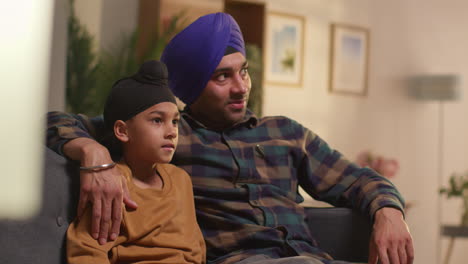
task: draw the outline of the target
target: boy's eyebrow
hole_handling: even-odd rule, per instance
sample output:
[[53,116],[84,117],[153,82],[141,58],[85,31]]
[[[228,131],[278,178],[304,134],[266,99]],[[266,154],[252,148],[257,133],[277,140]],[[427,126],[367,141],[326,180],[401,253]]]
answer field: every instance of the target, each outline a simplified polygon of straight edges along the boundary
[[[153,110],[155,111],[152,111],[149,113],[150,115],[153,114],[166,115],[171,114],[165,111]],[[180,112],[178,111],[174,113],[175,118],[176,117],[179,117],[180,116]]]
[[[216,70],[212,73],[215,74],[219,72],[223,72],[232,70],[232,67],[222,67],[224,68],[220,68],[214,69]],[[242,65],[242,68],[246,67],[248,65],[248,61],[246,60],[245,60]]]
[[158,114],[163,115],[167,113],[163,111],[153,110],[155,111],[152,111],[148,114]]

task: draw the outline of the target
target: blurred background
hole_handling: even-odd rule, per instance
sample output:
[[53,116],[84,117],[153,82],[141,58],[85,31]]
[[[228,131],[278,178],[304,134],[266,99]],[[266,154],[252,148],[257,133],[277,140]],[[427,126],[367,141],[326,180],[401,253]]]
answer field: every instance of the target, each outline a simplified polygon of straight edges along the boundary
[[[28,121],[42,117],[44,112],[56,110],[93,115],[101,114],[104,97],[115,80],[135,71],[140,62],[150,58],[157,59],[165,45],[175,33],[203,14],[222,11],[232,14],[240,24],[247,44],[253,84],[250,106],[257,115],[283,115],[293,118],[309,128],[350,159],[389,172],[388,177],[401,191],[409,205],[405,215],[415,242],[416,264],[439,264],[452,246],[450,263],[466,263],[468,241],[461,237],[454,240],[439,234],[442,225],[460,225],[465,213],[463,194],[468,187],[466,173],[468,169],[468,125],[463,116],[468,113],[468,99],[463,94],[468,76],[468,37],[466,33],[468,2],[461,0],[399,0],[389,1],[355,0],[249,0],[242,1],[214,0],[189,1],[185,0],[51,0],[44,16],[50,19],[42,24],[45,34],[35,35],[37,44],[40,39],[48,44],[43,50],[26,61],[31,61],[37,56],[45,56],[44,71],[36,74],[48,77],[39,85],[23,85],[25,91],[35,92],[35,101],[42,101],[28,117],[18,116],[15,120]],[[365,87],[362,93],[343,93],[329,88],[333,66],[332,23],[364,29],[367,34],[366,50]],[[302,48],[297,51],[295,59],[300,62],[300,82],[292,84],[264,80],[268,50],[273,45],[268,37],[269,17],[276,14],[299,20],[303,23],[302,31],[298,33]],[[2,141],[2,166],[11,152],[6,141]],[[14,65],[3,62],[1,70],[2,77],[10,74]],[[6,128],[23,130],[23,124],[11,123],[1,125]],[[306,205],[326,206],[306,197]],[[422,89],[420,94],[415,95],[410,92],[411,88]],[[422,78],[424,82],[411,82],[415,77]],[[4,86],[1,91],[6,94],[11,86]],[[447,81],[439,81],[441,76],[449,76]],[[36,139],[41,139],[44,135],[35,133]],[[3,105],[13,104],[5,99]],[[22,103],[21,107],[26,108],[31,105]],[[42,118],[35,126],[41,126]],[[12,137],[10,132],[4,138]]]

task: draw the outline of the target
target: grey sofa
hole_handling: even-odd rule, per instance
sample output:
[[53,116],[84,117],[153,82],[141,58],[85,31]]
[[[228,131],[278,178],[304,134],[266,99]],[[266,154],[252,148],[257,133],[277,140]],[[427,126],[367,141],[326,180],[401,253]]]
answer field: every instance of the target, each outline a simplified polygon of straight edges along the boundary
[[[65,235],[68,225],[75,215],[79,188],[79,177],[76,167],[68,162],[62,157],[47,148],[45,154],[45,160],[43,188],[43,205],[39,215],[27,221],[10,221],[0,220],[0,263],[7,264],[33,263],[38,264],[54,264],[65,263],[64,258],[65,251],[64,242]],[[359,262],[367,262],[368,246],[370,231],[369,221],[361,215],[349,209],[343,208],[307,208],[308,221],[312,234],[317,240],[320,246],[337,259]]]

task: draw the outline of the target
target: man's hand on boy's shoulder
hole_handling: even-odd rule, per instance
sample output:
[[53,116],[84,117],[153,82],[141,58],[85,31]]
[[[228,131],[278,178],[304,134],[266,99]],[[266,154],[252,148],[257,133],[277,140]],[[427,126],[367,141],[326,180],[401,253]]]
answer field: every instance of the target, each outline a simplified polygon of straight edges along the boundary
[[[87,170],[80,171],[80,196],[77,214],[79,218],[83,213],[88,203],[92,203],[92,220],[91,235],[96,239],[98,239],[100,244],[105,244],[108,239],[113,240],[118,236],[121,224],[122,210],[122,202],[132,208],[137,208],[136,203],[130,199],[125,179],[116,167],[106,169],[97,171]],[[113,163],[108,150],[103,146],[91,139],[87,138],[78,138],[68,142],[64,146],[64,152],[69,158],[81,161],[81,167],[87,167]]]
[[80,172],[80,198],[78,208],[78,218],[82,215],[88,203],[92,203],[92,219],[91,234],[93,238],[97,239],[101,245],[105,244],[108,240],[115,240],[119,234],[122,217],[122,202],[133,208],[137,207],[136,203],[130,199],[125,179],[117,168],[113,168],[96,172],[88,172],[84,171]]
[[380,209],[375,213],[373,231],[370,243],[369,262],[371,264],[381,263],[382,264],[392,264],[396,263],[405,264],[412,264],[414,259],[413,241],[407,225],[400,210],[393,208],[389,208],[385,207],[385,208]]

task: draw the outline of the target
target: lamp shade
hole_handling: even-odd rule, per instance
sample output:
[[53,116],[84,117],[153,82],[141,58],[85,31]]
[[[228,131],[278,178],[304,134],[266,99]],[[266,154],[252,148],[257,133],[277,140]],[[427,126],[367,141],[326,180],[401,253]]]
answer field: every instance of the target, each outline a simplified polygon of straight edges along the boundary
[[414,98],[420,100],[454,101],[461,99],[461,90],[459,85],[460,81],[459,75],[453,75],[447,74],[445,75],[425,75],[415,76],[410,79],[409,91],[409,95]]

